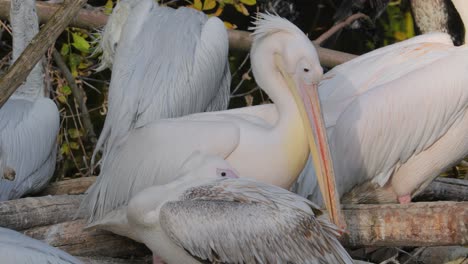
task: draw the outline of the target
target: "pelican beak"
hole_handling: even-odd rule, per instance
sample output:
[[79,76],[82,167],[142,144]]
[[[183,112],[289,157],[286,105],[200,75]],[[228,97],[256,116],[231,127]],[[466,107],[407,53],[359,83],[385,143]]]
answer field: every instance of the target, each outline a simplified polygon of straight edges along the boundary
[[301,115],[307,135],[314,168],[316,173],[320,189],[331,220],[334,224],[345,230],[346,226],[341,210],[339,196],[336,187],[333,165],[329,148],[326,131],[323,118],[318,92],[318,84],[314,84],[296,83],[291,75],[284,70],[281,55],[275,54],[275,62],[282,75],[286,81],[289,88],[292,93]]

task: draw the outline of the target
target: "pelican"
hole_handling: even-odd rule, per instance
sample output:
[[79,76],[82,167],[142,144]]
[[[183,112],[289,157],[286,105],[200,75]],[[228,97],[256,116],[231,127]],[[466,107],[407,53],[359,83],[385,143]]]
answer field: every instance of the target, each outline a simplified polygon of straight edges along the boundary
[[144,126],[161,118],[172,118],[198,112],[222,110],[227,109],[230,93],[230,82],[231,78],[228,60],[228,39],[227,32],[222,21],[215,17],[208,19],[206,15],[193,9],[182,7],[177,10],[160,6],[152,0],[123,0],[118,3],[104,30],[101,46],[103,51],[102,68],[113,65],[108,100],[109,107],[104,126],[93,154],[92,164],[97,153],[103,149],[103,162],[112,152],[112,148],[118,148],[127,135],[132,129]]
[[3,263],[28,264],[39,263],[64,264],[81,264],[82,262],[74,257],[65,252],[48,245],[44,243],[12,230],[0,227],[0,258]]
[[153,251],[154,263],[200,263],[204,261],[226,263],[354,263],[337,239],[340,230],[332,224],[317,206],[308,200],[279,187],[244,178],[239,178],[236,171],[227,161],[220,157],[195,152],[183,164],[176,177],[169,183],[146,188],[131,199],[128,206],[111,212],[93,227],[119,232],[147,245]]
[[[14,93],[0,110],[0,137],[1,147],[7,156],[4,160],[5,165],[15,172],[14,180],[10,180],[0,177],[0,201],[18,198],[26,194],[39,191],[46,185],[52,176],[55,168],[57,145],[56,140],[59,130],[59,112],[54,102],[48,98],[43,82],[43,68],[39,62],[28,77],[25,83],[19,88]],[[13,31],[13,61],[17,59],[26,46],[38,31],[38,19],[35,10],[35,0],[12,0],[11,5],[11,23]]]
[[[319,86],[320,100],[323,106],[324,118],[335,168],[338,192],[348,202],[410,202],[411,198],[431,182],[433,178],[468,155],[468,74],[468,46],[455,47],[449,35],[440,33],[434,33],[420,36],[370,52],[335,68],[326,74]],[[314,192],[316,185],[310,173],[304,173],[299,182],[299,192],[303,195],[312,195],[312,200],[319,204],[320,196]],[[452,0],[465,24],[468,22],[468,2],[460,0]],[[360,187],[350,193],[351,189],[356,186]]]
[[[258,85],[263,88],[274,102],[273,110],[263,118],[258,117],[269,107],[259,106],[208,113],[202,113],[171,119],[162,119],[131,131],[118,150],[113,152],[105,161],[97,181],[88,191],[88,195],[81,205],[88,210],[90,223],[98,221],[111,211],[122,206],[126,206],[132,197],[148,186],[166,184],[172,181],[175,173],[186,159],[195,151],[219,156],[225,159],[243,176],[285,188],[289,188],[304,167],[310,149],[313,154],[315,166],[320,171],[321,188],[330,189],[326,204],[333,221],[337,223],[340,216],[336,206],[336,196],[333,191],[332,166],[326,156],[326,137],[320,123],[321,114],[318,105],[304,107],[299,96],[310,102],[318,103],[318,98],[312,94],[322,76],[322,72],[315,49],[303,32],[290,22],[280,17],[262,14],[256,23],[251,54],[252,70]],[[313,118],[313,131],[309,124],[309,119]]]

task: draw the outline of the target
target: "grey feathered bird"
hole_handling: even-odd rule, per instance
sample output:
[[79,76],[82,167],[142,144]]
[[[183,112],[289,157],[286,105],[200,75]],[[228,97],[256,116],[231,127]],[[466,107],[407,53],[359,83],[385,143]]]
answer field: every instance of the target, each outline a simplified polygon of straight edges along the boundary
[[199,112],[227,109],[230,94],[229,91],[231,79],[228,60],[228,43],[227,32],[222,21],[215,17],[209,18],[203,13],[190,8],[182,7],[176,10],[168,7],[159,6],[152,0],[122,0],[115,8],[104,30],[101,46],[103,51],[103,68],[112,65],[112,77],[108,96],[109,108],[104,126],[93,155],[93,163],[96,152],[103,151],[103,161],[112,153],[111,149],[118,147],[130,130],[144,126],[149,123],[162,118],[172,118]]
[[0,263],[28,264],[45,263],[52,264],[81,264],[81,261],[65,252],[15,231],[0,227]]
[[[55,167],[57,146],[56,139],[59,129],[59,115],[57,107],[53,101],[47,97],[43,82],[43,68],[39,62],[28,77],[25,83],[14,93],[0,110],[0,138],[1,146],[6,155],[4,162],[6,166],[15,171],[16,174],[14,180],[8,180],[0,177],[0,200],[5,200],[18,198],[26,194],[41,190],[52,177]],[[15,61],[38,31],[38,22],[34,0],[11,0],[11,22],[13,33],[13,61]]]

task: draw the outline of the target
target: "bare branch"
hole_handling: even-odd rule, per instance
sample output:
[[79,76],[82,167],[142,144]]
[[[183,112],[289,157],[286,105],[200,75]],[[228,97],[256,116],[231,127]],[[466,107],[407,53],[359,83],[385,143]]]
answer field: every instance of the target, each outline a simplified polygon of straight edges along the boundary
[[316,39],[315,38],[314,43],[317,45],[321,45],[322,43],[333,35],[340,30],[354,22],[356,20],[362,18],[366,18],[367,16],[361,13],[357,13],[350,16],[346,19],[338,23],[333,26],[328,30],[321,35]]
[[64,195],[62,196],[49,196],[33,198],[26,198],[15,200],[0,202],[0,226],[16,230],[23,230],[35,227],[49,225],[72,220],[76,213],[83,196],[70,196]]
[[49,195],[62,195],[66,194],[71,195],[83,194],[96,180],[97,176],[93,176],[89,177],[84,177],[73,179],[55,182],[50,184],[39,194],[40,196]]
[[343,209],[349,232],[342,241],[345,246],[387,246],[391,247],[406,246],[428,246],[451,245],[463,245],[468,243],[468,202],[422,202],[402,205],[398,204],[374,205],[345,205]]
[[48,22],[32,40],[30,43],[8,71],[0,80],[0,107],[4,105],[4,104],[13,93],[25,80],[33,68],[39,61],[48,48],[53,45],[55,41],[68,24],[74,18],[81,8],[87,1],[85,0],[69,0],[64,3],[50,19]]
[[[76,18],[71,23],[72,26],[84,28],[90,28],[92,29],[104,26],[107,22],[108,16],[101,12],[97,11],[81,10]],[[346,53],[318,47],[317,48],[322,65],[329,67],[334,67],[358,56]],[[229,30],[229,41],[230,49],[246,51],[249,51],[252,41],[249,32],[237,30]],[[49,18],[57,8],[56,5],[45,4],[43,3],[38,3],[37,6],[38,14],[42,23],[43,22],[48,21]],[[0,0],[0,18],[7,18],[9,13],[9,6],[10,0]]]

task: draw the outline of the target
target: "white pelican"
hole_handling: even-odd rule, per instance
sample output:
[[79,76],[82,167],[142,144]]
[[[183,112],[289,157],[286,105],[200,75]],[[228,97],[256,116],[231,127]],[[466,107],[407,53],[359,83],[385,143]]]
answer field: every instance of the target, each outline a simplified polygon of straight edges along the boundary
[[105,123],[93,154],[92,163],[97,152],[103,150],[103,162],[113,149],[118,147],[129,131],[162,118],[172,118],[199,112],[225,110],[228,106],[231,78],[228,60],[228,39],[227,32],[222,21],[215,17],[208,19],[206,15],[191,8],[182,7],[177,10],[160,6],[153,0],[123,0],[118,3],[105,28],[101,44],[103,51],[103,67],[113,64],[108,100],[109,108]]
[[[18,198],[26,194],[39,191],[45,186],[52,176],[55,168],[57,146],[56,139],[59,129],[59,114],[55,103],[47,97],[47,93],[43,83],[43,71],[41,63],[38,63],[29,76],[24,84],[19,88],[14,93],[0,110],[0,138],[1,146],[6,155],[4,163],[16,173],[14,180],[8,180],[0,177],[0,201]],[[13,32],[13,60],[17,59],[26,46],[38,31],[38,19],[35,10],[35,0],[12,0],[11,5],[11,21]]]
[[239,180],[235,171],[228,162],[220,157],[195,153],[184,163],[178,175],[169,183],[146,188],[131,199],[128,207],[112,212],[99,222],[94,227],[117,231],[145,244],[151,249],[154,255],[154,263],[158,263],[162,260],[168,263],[200,263],[204,261],[226,263],[352,263],[352,260],[337,239],[339,229],[334,226],[315,204],[282,188],[243,178]]
[[81,261],[65,252],[53,247],[38,240],[34,239],[15,231],[0,227],[0,258],[2,263],[27,264],[43,263],[58,264],[81,264]]
[[[319,153],[315,147],[311,148],[315,158],[314,162],[321,173],[319,179],[323,179],[333,170],[326,157],[326,136],[320,126],[320,111],[317,104],[304,110],[303,105],[296,94],[298,89],[303,97],[315,103],[319,99],[308,94],[315,89],[322,76],[322,72],[315,49],[304,33],[287,20],[275,16],[261,15],[256,24],[251,52],[252,69],[258,85],[263,88],[274,102],[274,111],[264,119],[257,117],[267,108],[261,106],[207,113],[195,114],[179,118],[160,120],[130,131],[120,148],[107,157],[97,181],[89,190],[87,197],[81,204],[89,209],[90,222],[97,221],[113,209],[127,205],[129,200],[147,186],[167,184],[172,181],[175,173],[186,159],[195,151],[219,156],[226,159],[243,176],[256,179],[262,182],[288,188],[296,179],[303,168],[309,154],[308,135],[312,136],[307,118],[305,112],[314,118],[314,135],[320,139],[315,141],[320,149]],[[332,203],[337,202],[333,190],[327,197],[327,205],[334,221],[340,218],[336,207]],[[333,179],[328,176],[321,188],[333,188]],[[278,119],[273,122],[271,117]]]
[[[324,117],[334,163],[338,190],[341,195],[350,191],[354,186],[366,183],[346,197],[354,201],[365,202],[407,202],[444,170],[455,164],[468,155],[468,63],[468,46],[455,47],[447,34],[437,33],[420,36],[370,52],[335,68],[325,75],[319,87],[320,99],[323,106]],[[305,174],[298,186],[300,193],[305,195],[313,193],[316,184],[312,183],[313,179]],[[466,26],[468,22],[468,1],[452,0]],[[319,203],[320,197],[317,193],[312,200]]]

